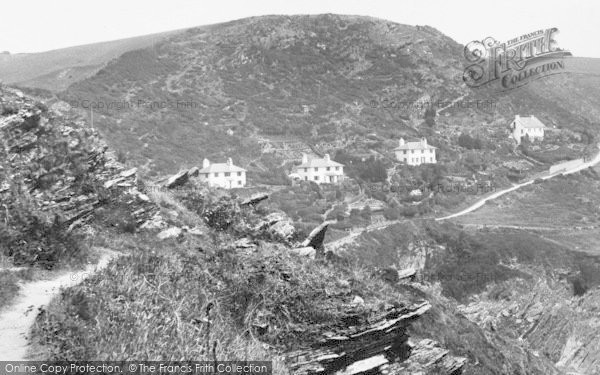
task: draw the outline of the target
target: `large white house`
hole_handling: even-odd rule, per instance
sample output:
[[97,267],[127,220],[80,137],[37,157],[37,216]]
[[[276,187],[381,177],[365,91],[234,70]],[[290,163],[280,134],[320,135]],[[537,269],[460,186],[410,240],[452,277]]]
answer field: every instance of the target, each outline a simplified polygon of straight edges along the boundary
[[428,163],[437,163],[436,156],[436,147],[429,145],[426,139],[422,137],[421,141],[407,142],[402,137],[399,141],[399,146],[393,150],[396,155],[396,159],[409,165],[418,165]]
[[538,140],[542,140],[544,136],[545,129],[548,129],[543,123],[534,116],[527,116],[523,117],[516,115],[514,120],[510,125],[511,132],[511,136],[515,139],[518,144],[520,144],[523,137],[528,136],[531,141]]
[[199,172],[199,179],[202,181],[207,182],[209,186],[218,187],[222,187],[227,189],[244,187],[246,184],[246,170],[240,167],[233,165],[231,158],[228,158],[226,163],[210,163],[209,159],[204,159],[202,168]]
[[303,153],[302,158],[302,164],[293,168],[292,174],[297,175],[301,180],[308,181],[313,181],[318,184],[325,183],[337,183],[343,181],[344,177],[344,173],[343,171],[344,165],[330,159],[330,157],[327,153],[323,158],[317,158],[309,159],[307,155]]

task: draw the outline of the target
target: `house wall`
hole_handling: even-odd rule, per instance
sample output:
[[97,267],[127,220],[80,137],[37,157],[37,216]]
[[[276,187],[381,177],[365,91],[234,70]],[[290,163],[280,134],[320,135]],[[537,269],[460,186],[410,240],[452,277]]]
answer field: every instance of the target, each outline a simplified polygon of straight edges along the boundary
[[[405,163],[409,165],[417,165],[424,164],[437,163],[435,149],[417,149],[413,150],[396,150],[395,152],[397,160]],[[414,150],[414,154],[410,152]],[[403,152],[406,151],[406,154]]]
[[522,139],[527,134],[531,140],[539,139],[543,139],[545,134],[543,128],[523,128],[518,124],[514,120],[512,124],[513,132],[513,138],[520,144]]
[[208,182],[208,186],[218,187],[222,187],[227,189],[244,187],[246,184],[246,171],[239,172],[242,176],[238,176],[238,172],[231,172],[229,176],[225,176],[226,172],[218,172],[218,176],[215,176],[215,172],[211,172],[207,178],[205,173],[201,173],[199,176],[200,181]]
[[[337,183],[342,181],[344,177],[343,167],[340,166],[336,172],[335,167],[328,167],[331,169],[327,172],[327,167],[316,167],[319,169],[315,171],[315,167],[314,167],[306,168],[307,170],[304,168],[296,168],[294,172],[299,175],[302,181],[312,181],[318,184],[325,183]],[[330,175],[333,179],[333,181],[330,180]],[[315,180],[315,176],[319,178]]]

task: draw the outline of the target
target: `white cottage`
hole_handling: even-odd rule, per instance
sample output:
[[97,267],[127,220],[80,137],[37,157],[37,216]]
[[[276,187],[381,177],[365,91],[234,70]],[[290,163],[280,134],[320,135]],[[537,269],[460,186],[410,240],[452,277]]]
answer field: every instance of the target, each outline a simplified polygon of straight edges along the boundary
[[510,123],[511,135],[519,145],[523,137],[528,136],[530,140],[542,140],[544,137],[545,131],[547,128],[541,121],[534,116],[527,116],[521,117],[520,115],[516,115],[514,120]]
[[209,186],[227,188],[225,189],[236,188],[240,188],[246,186],[246,170],[240,167],[233,165],[231,158],[228,158],[226,163],[211,163],[208,159],[204,159],[202,168],[199,172],[199,179],[208,183]]
[[323,158],[317,158],[309,159],[307,155],[303,153],[302,160],[302,164],[293,168],[292,174],[299,176],[299,180],[309,181],[313,181],[318,184],[325,183],[337,183],[343,181],[344,177],[344,170],[343,172],[344,165],[330,159],[330,157],[327,153]]
[[402,137],[399,141],[399,146],[393,150],[396,155],[396,159],[406,164],[415,166],[422,164],[430,163],[434,164],[437,163],[436,156],[436,147],[429,145],[426,139],[422,137],[421,141],[407,142]]

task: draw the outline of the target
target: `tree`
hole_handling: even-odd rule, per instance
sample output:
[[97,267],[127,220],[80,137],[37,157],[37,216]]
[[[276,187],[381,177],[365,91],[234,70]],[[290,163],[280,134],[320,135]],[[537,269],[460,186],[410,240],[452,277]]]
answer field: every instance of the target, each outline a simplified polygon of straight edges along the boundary
[[424,117],[426,124],[430,127],[434,127],[435,125],[436,110],[432,107],[428,107],[425,112]]
[[482,147],[482,141],[478,138],[473,137],[468,134],[464,133],[463,133],[458,137],[458,142],[459,146],[469,149],[481,149]]

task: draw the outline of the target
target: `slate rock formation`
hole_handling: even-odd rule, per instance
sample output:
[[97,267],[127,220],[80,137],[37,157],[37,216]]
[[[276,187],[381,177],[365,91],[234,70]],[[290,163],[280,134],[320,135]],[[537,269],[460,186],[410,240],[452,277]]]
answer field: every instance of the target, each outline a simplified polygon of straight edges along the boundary
[[392,307],[383,313],[373,313],[366,324],[353,325],[361,319],[345,319],[339,326],[344,328],[324,334],[324,338],[307,348],[287,353],[286,357],[293,374],[343,374],[347,375],[368,374],[441,374],[456,375],[461,374],[465,359],[450,356],[447,350],[441,348],[432,340],[422,340],[415,344],[410,343],[407,329],[411,323],[427,312],[431,307],[428,302],[423,302],[407,307]]

